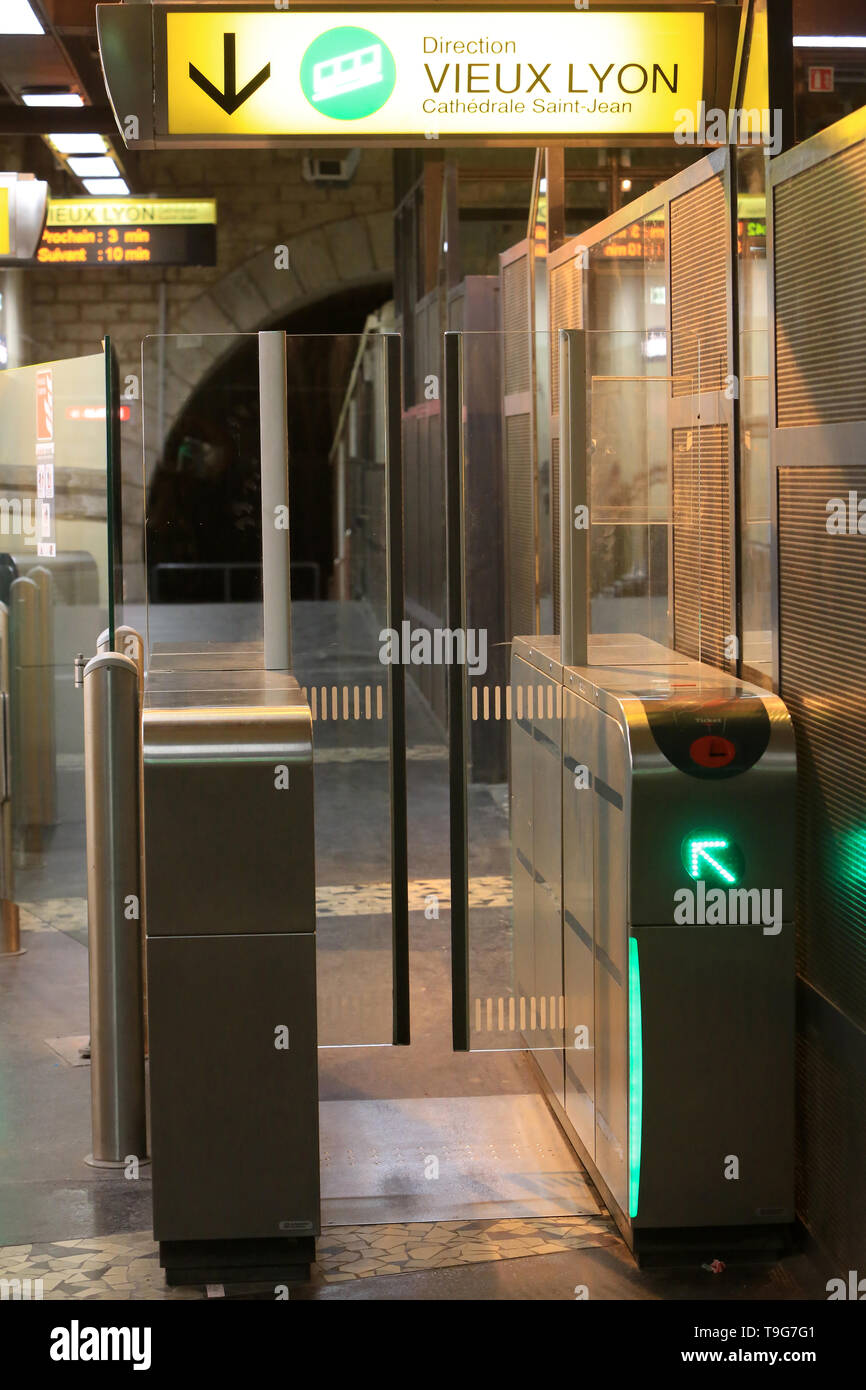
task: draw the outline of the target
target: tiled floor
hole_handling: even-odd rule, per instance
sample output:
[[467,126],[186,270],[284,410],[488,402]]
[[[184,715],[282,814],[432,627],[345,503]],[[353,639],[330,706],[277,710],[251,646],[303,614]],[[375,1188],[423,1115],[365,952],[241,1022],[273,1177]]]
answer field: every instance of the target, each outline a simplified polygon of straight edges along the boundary
[[[365,1278],[444,1269],[470,1264],[560,1253],[615,1242],[609,1220],[597,1216],[539,1220],[414,1223],[329,1228],[317,1243],[317,1261],[311,1272],[311,1286],[327,1285]],[[199,1299],[207,1296],[201,1288],[167,1288],[150,1231],[121,1235],[0,1248],[0,1278],[41,1281],[42,1297],[49,1300],[124,1300]],[[269,1291],[259,1287],[260,1296],[267,1297]]]
[[[806,1255],[795,1254],[771,1265],[747,1264],[714,1271],[709,1262],[657,1270],[639,1270],[606,1217],[415,1223],[329,1228],[317,1242],[317,1258],[307,1283],[289,1288],[292,1300],[514,1300],[728,1300],[797,1301],[826,1298],[825,1276]],[[127,1234],[0,1248],[0,1279],[22,1281],[27,1295],[47,1300],[194,1301],[216,1296],[265,1300],[285,1297],[285,1285],[249,1285],[167,1288],[150,1231],[134,1231]]]

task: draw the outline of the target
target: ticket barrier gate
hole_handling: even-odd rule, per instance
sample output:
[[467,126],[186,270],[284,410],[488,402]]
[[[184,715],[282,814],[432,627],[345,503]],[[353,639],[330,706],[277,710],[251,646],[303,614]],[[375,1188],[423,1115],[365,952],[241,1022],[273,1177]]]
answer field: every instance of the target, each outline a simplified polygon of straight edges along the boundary
[[207,673],[207,705],[198,705],[187,674],[150,675],[143,721],[144,819],[154,1232],[168,1284],[305,1279],[319,1228],[319,1193],[312,716],[294,677],[278,672],[245,673],[240,691],[235,673]]
[[[642,637],[590,636],[588,666],[562,666],[559,637],[514,639],[511,691],[525,693],[512,718],[512,816],[517,988],[528,999],[552,992],[550,960],[561,964],[565,1028],[562,1050],[535,1050],[551,1104],[638,1259],[682,1248],[724,1248],[773,1247],[793,1220],[795,746],[791,720],[778,697]],[[546,844],[544,806],[561,805],[561,845]],[[554,913],[533,910],[544,877]]]

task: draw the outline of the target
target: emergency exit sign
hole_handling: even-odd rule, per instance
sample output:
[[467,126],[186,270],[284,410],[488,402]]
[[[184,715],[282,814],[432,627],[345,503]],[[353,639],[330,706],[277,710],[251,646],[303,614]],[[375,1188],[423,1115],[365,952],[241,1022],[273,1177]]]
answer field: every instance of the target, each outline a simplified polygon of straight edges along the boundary
[[[501,141],[673,135],[684,110],[693,111],[712,94],[706,82],[717,77],[715,40],[718,12],[700,4],[666,9],[554,9],[308,10],[222,7],[98,5],[97,12],[103,66],[118,125],[129,145],[297,143],[418,142],[433,138]],[[154,91],[149,110],[142,93],[140,45],[150,24]]]
[[808,92],[834,92],[834,68],[830,66],[809,66],[808,71]]

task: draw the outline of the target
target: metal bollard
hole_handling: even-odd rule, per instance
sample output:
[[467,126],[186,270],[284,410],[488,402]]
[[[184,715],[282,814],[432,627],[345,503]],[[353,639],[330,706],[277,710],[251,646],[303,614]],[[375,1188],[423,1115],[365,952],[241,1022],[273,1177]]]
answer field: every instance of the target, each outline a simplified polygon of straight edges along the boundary
[[21,830],[24,854],[41,851],[43,818],[40,779],[41,762],[40,667],[41,646],[39,632],[40,588],[30,578],[18,578],[10,586],[10,623],[11,759],[13,818],[15,827]]
[[54,646],[54,628],[55,608],[54,581],[49,571],[44,566],[34,566],[27,576],[37,585],[39,592],[38,619],[39,754],[39,766],[41,825],[46,828],[56,823],[57,817],[56,807],[57,793]]
[[[136,665],[138,673],[140,704],[143,698],[144,680],[144,646],[140,633],[130,625],[121,625],[115,628],[114,641],[114,651],[130,658]],[[143,834],[142,830],[140,882],[142,891],[142,906],[140,928],[142,959],[142,995],[145,1057],[148,1053],[147,982],[145,917],[143,896],[145,880],[143,852]],[[106,627],[97,638],[97,653],[110,652],[110,630]],[[140,813],[143,828],[143,769],[140,773],[141,800]],[[141,741],[139,736],[139,758],[141,758]]]
[[117,653],[104,653],[89,660],[84,673],[85,771],[90,972],[92,1153],[86,1161],[94,1166],[121,1167],[131,1155],[143,1162],[147,1149],[142,990],[140,832],[139,690],[136,662]]
[[10,667],[9,658],[9,614],[5,604],[0,603],[0,958],[25,954],[20,942],[19,906],[14,902],[14,880],[13,835],[10,768],[11,751],[10,747],[9,692]]

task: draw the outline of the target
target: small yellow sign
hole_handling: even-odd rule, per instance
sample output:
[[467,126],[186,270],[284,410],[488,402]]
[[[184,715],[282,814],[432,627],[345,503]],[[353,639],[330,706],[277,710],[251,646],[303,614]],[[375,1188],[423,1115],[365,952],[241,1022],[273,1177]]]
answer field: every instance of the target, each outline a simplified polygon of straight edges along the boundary
[[7,187],[0,187],[0,256],[9,256],[11,251],[9,196],[9,191]]
[[260,13],[218,9],[166,13],[167,134],[317,139],[473,137],[479,138],[612,136],[673,133],[684,110],[696,111],[703,96],[704,14],[698,10],[660,11],[365,11]]
[[101,225],[125,226],[206,225],[217,223],[216,204],[214,199],[128,198],[106,198],[93,199],[49,199],[46,225],[50,227]]

